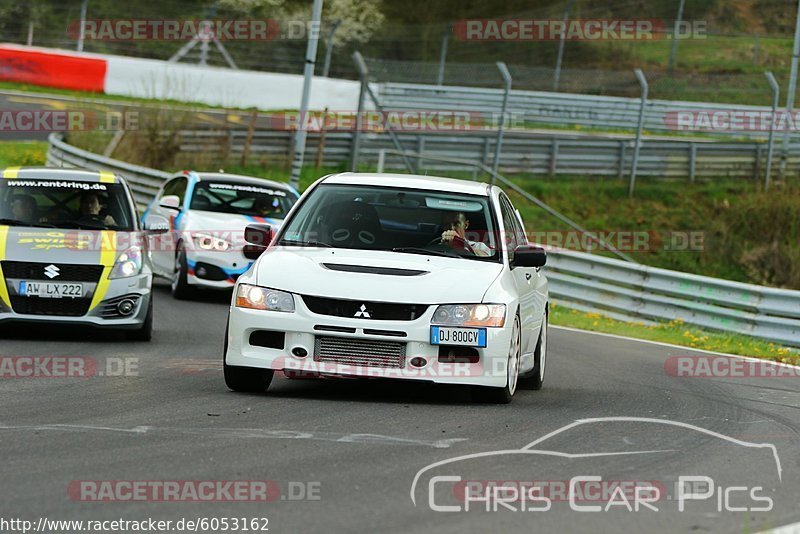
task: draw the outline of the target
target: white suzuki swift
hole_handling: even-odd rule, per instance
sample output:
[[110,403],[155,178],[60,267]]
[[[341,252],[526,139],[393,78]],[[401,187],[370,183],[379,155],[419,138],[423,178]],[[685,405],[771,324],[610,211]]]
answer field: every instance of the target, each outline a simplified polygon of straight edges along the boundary
[[502,189],[488,184],[426,176],[348,173],[324,177],[311,186],[292,209],[276,236],[267,224],[248,225],[245,238],[251,247],[264,250],[254,266],[237,280],[230,311],[224,351],[224,375],[227,386],[236,391],[266,391],[276,370],[289,377],[311,376],[382,377],[470,385],[489,401],[508,403],[518,388],[539,389],[544,379],[547,345],[548,291],[546,278],[540,271],[546,260],[545,250],[528,244],[521,218]]

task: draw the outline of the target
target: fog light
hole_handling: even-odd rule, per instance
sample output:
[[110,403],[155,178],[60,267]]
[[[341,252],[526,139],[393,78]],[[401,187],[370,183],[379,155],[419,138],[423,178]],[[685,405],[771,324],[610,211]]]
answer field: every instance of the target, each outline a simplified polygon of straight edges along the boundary
[[306,357],[308,353],[306,349],[302,347],[294,347],[292,350],[292,354],[297,357],[303,358]]
[[128,299],[124,299],[118,303],[117,307],[118,311],[121,315],[130,315],[133,311],[135,307],[135,302]]
[[427,360],[425,358],[419,357],[415,357],[410,360],[410,364],[414,367],[420,368],[425,366],[427,364]]

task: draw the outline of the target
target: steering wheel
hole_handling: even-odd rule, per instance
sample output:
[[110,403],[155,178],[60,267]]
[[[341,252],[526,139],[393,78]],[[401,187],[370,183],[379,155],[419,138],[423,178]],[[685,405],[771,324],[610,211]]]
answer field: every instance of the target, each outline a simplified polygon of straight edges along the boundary
[[[474,255],[476,254],[472,246],[463,238],[457,235],[455,235],[449,245],[449,247],[453,249],[462,249]],[[439,245],[448,245],[448,243],[443,242],[440,236],[430,241],[426,246]]]

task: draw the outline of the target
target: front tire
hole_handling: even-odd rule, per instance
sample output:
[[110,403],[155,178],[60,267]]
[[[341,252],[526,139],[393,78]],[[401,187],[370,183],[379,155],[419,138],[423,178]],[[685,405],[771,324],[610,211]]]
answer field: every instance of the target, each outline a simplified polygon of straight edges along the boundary
[[226,386],[230,389],[237,392],[256,393],[262,393],[266,392],[270,385],[274,375],[274,370],[256,368],[233,366],[229,366],[226,361],[226,357],[228,346],[228,326],[226,326],[225,336],[223,350],[223,369]]
[[476,392],[479,398],[485,402],[497,404],[507,404],[511,402],[516,391],[519,380],[519,365],[521,349],[521,328],[519,315],[515,315],[507,363],[507,380],[505,387],[491,387],[479,386]]
[[173,277],[171,285],[171,292],[174,298],[181,300],[189,299],[193,297],[195,293],[194,289],[188,282],[188,265],[186,257],[186,252],[181,242],[176,253],[175,264],[173,272]]
[[126,339],[134,341],[151,341],[153,332],[153,297],[151,293],[149,300],[147,314],[142,327],[136,330],[126,332]]
[[519,388],[530,390],[539,390],[542,388],[545,376],[547,353],[547,337],[549,321],[547,311],[545,311],[541,330],[534,356],[535,358],[535,364],[530,374],[521,377],[519,383]]

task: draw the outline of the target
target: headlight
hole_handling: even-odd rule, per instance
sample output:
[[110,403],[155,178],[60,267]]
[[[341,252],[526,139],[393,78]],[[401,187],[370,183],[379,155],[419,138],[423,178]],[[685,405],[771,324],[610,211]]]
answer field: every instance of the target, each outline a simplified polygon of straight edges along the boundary
[[431,320],[432,325],[453,326],[486,327],[502,327],[505,319],[506,307],[504,304],[459,304],[455,305],[442,305],[438,306]]
[[142,256],[141,249],[137,246],[133,246],[124,251],[117,259],[109,275],[109,279],[124,278],[138,275],[141,271],[142,267]]
[[223,239],[206,234],[198,233],[193,235],[193,239],[197,247],[204,250],[215,250],[221,252],[228,250],[231,246],[229,242]]
[[245,284],[238,284],[236,291],[236,306],[238,307],[262,310],[285,312],[293,313],[295,310],[294,300],[291,293],[278,290]]

